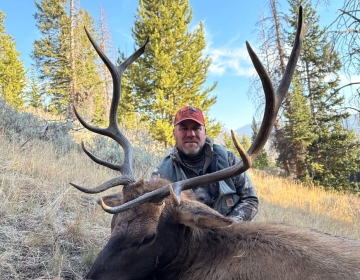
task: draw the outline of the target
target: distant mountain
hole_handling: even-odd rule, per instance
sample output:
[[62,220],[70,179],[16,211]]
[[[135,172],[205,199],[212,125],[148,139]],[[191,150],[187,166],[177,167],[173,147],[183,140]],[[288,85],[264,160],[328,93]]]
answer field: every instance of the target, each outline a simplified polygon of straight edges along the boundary
[[[348,119],[343,122],[343,124],[346,128],[355,130],[355,131],[359,136],[360,134],[360,126],[359,117],[355,115],[350,115]],[[234,131],[240,136],[243,135],[246,135],[251,140],[252,132],[251,124],[247,124],[247,125],[240,127]],[[224,131],[230,132],[230,130],[228,129],[224,129]]]
[[[247,124],[247,125],[240,127],[234,131],[240,138],[242,135],[246,135],[249,139],[250,141],[252,134],[251,124]],[[227,128],[223,128],[223,129],[219,136],[214,139],[216,144],[217,143],[220,144],[224,144],[224,134],[230,134],[230,132],[231,130]]]
[[[354,129],[356,133],[360,136],[360,127],[359,118],[355,115],[350,115],[350,117],[345,121],[343,123],[344,126],[349,129]],[[235,131],[240,138],[242,135],[246,135],[251,140],[252,132],[251,124],[247,124],[247,125],[237,128]],[[223,144],[224,138],[223,134],[225,133],[230,134],[230,129],[226,128],[223,128],[222,132],[220,134],[216,139],[215,137],[215,142],[218,143]]]
[[251,126],[252,126],[251,124],[247,124],[247,125],[240,127],[234,131],[239,135],[246,135],[250,140],[252,135],[252,130]]

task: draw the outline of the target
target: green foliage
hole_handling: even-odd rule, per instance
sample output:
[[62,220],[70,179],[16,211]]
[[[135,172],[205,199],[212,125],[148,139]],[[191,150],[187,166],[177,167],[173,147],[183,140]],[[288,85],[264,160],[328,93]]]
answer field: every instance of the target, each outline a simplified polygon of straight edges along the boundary
[[42,93],[40,84],[36,77],[35,71],[34,67],[30,67],[30,76],[28,80],[28,83],[27,88],[25,92],[27,103],[27,105],[36,108],[42,108],[43,106],[42,98],[41,93]]
[[[146,0],[141,0],[135,20],[133,31],[133,35],[139,47],[145,42],[146,36],[151,37],[145,54],[137,60],[126,75],[131,85],[127,94],[137,96],[132,99],[134,108],[139,112],[144,113],[143,118],[150,124],[153,137],[167,145],[173,143],[172,132],[174,115],[179,108],[186,105],[191,105],[201,108],[207,117],[209,109],[216,101],[216,96],[209,96],[210,92],[215,88],[216,84],[203,90],[203,85],[211,62],[210,57],[201,55],[205,45],[204,32],[202,22],[192,33],[188,29],[192,16],[192,11],[189,6],[189,1],[177,0],[154,1]],[[207,131],[209,136],[219,135],[221,126],[218,122],[207,118]]]
[[6,17],[4,13],[0,9],[0,94],[9,104],[15,108],[20,109],[24,107],[24,101],[23,90],[25,86],[25,82],[26,80],[24,67],[23,62],[19,60],[20,54],[16,50],[16,44],[13,38],[8,34],[6,32],[4,24],[4,21]]
[[[262,169],[269,167],[269,160],[266,152],[263,148],[262,150],[254,161],[252,166],[253,168]],[[224,133],[224,145],[227,149],[231,151],[236,155],[240,156],[233,142],[230,134],[226,133]],[[242,135],[239,141],[240,143],[246,151],[248,151],[251,145],[251,143],[249,139],[246,135]],[[253,120],[253,127],[252,125],[253,131],[252,140],[254,140],[256,136],[258,130],[254,119]]]
[[[264,169],[271,166],[266,152],[264,148],[259,154],[253,163],[252,167],[255,168],[260,169]],[[233,142],[230,134],[226,133],[224,133],[224,145],[227,149],[235,154],[235,155],[240,156]],[[249,139],[246,135],[242,135],[240,141],[239,140],[240,143],[246,151],[248,151],[251,145],[251,143]],[[257,130],[258,129],[254,130],[257,134]],[[254,121],[253,119],[253,123],[254,125]],[[253,136],[253,140],[255,139]]]
[[[260,169],[264,169],[270,166],[270,164],[268,156],[266,151],[265,148],[263,148],[258,155],[254,162],[252,166],[254,168]],[[259,130],[255,119],[256,118],[253,118],[252,123],[252,141],[253,143],[256,138]],[[249,147],[250,149],[250,144]]]
[[314,128],[310,109],[304,94],[304,87],[299,81],[299,76],[294,74],[292,91],[288,98],[288,109],[284,114],[286,119],[284,131],[285,131],[284,136],[286,138],[288,145],[288,150],[292,151],[291,157],[286,158],[295,166],[297,178],[303,178],[307,176],[306,164],[305,162],[309,146],[316,140],[317,136],[314,132]]
[[322,131],[318,139],[314,142],[310,148],[311,153],[309,153],[308,160],[310,166],[309,168],[312,180],[316,184],[320,184],[326,188],[340,190],[349,190],[355,192],[359,192],[359,187],[358,183],[349,180],[351,174],[359,171],[360,157],[360,141],[354,131],[347,130],[338,122],[334,122],[332,127],[328,129],[328,134]]
[[[94,103],[98,102],[97,98],[102,86],[102,82],[98,71],[96,62],[98,58],[96,52],[88,39],[84,30],[84,25],[96,40],[97,37],[94,25],[94,21],[89,13],[81,9],[76,16],[76,23],[74,29],[75,44],[74,48],[75,58],[75,69],[73,74],[70,65],[70,20],[66,8],[67,0],[43,0],[39,3],[36,2],[37,11],[34,16],[41,35],[41,39],[35,41],[32,57],[39,72],[39,79],[43,86],[41,94],[51,101],[48,107],[50,112],[58,114],[63,114],[68,117],[72,115],[71,110],[71,105],[76,105],[81,114],[91,119],[95,109],[97,114],[96,118],[99,118],[99,107],[95,108]],[[71,79],[76,81],[76,92],[72,95],[70,84]]]
[[69,59],[70,55],[69,28],[70,24],[69,19],[66,13],[66,6],[67,0],[41,0],[41,3],[34,1],[38,11],[34,15],[41,37],[39,40],[35,40],[32,55],[36,67],[39,72],[39,79],[44,85],[44,92],[51,100],[49,108],[52,113],[64,113],[68,115],[70,111],[70,68]]
[[97,125],[101,126],[101,125],[105,126],[107,122],[104,110],[103,103],[103,95],[101,94],[96,94],[94,104],[95,109],[94,112],[92,119],[92,122]]
[[[232,139],[231,134],[227,133],[225,133],[223,134],[224,138],[224,147],[226,147],[226,149],[234,153],[235,155],[240,156],[236,148]],[[246,151],[249,149],[251,144],[247,136],[243,134],[239,140],[240,143]]]
[[98,67],[96,63],[99,57],[90,42],[84,30],[84,25],[92,36],[97,40],[95,23],[90,14],[86,11],[80,9],[80,10],[76,17],[75,38],[75,64],[76,66],[74,75],[76,79],[77,88],[76,89],[76,96],[73,97],[74,101],[73,101],[84,117],[92,118],[104,124],[104,116],[105,112],[104,105],[104,98],[100,97],[103,84],[100,74],[98,72]]
[[[337,89],[340,81],[338,73],[341,67],[341,62],[327,35],[324,30],[320,30],[319,19],[311,5],[311,1],[289,0],[292,15],[288,16],[288,21],[294,28],[297,24],[295,15],[300,4],[304,7],[304,17],[307,22],[313,22],[308,32],[300,59],[303,67],[298,68],[291,99],[291,111],[287,112],[286,116],[288,120],[287,131],[287,138],[293,145],[292,149],[296,150],[294,162],[301,160],[302,166],[297,165],[297,175],[304,180],[332,189],[343,190],[353,190],[357,188],[356,184],[349,181],[350,175],[359,170],[359,160],[360,148],[359,141],[354,132],[345,128],[343,124],[349,115],[347,111],[342,109],[345,99]],[[293,41],[294,33],[290,33],[288,41]],[[298,171],[301,166],[305,170]]]
[[234,153],[234,154],[239,156],[239,155],[234,144],[230,134],[228,133],[223,133],[224,139],[224,147],[228,150]]
[[[141,119],[141,113],[138,113],[135,107],[136,101],[136,96],[132,92],[132,84],[129,80],[127,76],[127,72],[125,72],[122,78],[121,89],[122,87],[121,97],[121,101],[118,108],[118,122],[124,127],[131,129],[137,129],[139,123]],[[125,54],[120,52],[120,56],[118,60],[118,65],[126,59]],[[145,121],[141,124],[146,126]]]
[[248,151],[251,145],[251,143],[249,139],[246,135],[242,135],[241,139],[240,140],[241,145],[243,146],[246,151]]

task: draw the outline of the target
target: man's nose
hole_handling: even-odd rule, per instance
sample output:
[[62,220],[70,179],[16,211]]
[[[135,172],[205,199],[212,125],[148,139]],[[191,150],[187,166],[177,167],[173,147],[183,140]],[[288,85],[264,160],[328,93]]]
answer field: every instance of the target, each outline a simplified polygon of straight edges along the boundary
[[194,129],[188,129],[187,132],[187,137],[195,137],[196,134]]

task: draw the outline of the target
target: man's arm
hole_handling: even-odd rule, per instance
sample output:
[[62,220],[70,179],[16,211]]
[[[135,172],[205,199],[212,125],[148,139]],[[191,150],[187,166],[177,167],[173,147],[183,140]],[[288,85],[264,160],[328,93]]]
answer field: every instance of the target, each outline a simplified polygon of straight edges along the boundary
[[[258,199],[255,188],[248,174],[246,172],[232,178],[233,181],[236,188],[236,192],[240,198],[239,202],[234,206],[232,210],[227,216],[235,221],[248,221],[252,220],[258,211]],[[229,152],[229,164],[233,165],[240,160],[231,152]]]

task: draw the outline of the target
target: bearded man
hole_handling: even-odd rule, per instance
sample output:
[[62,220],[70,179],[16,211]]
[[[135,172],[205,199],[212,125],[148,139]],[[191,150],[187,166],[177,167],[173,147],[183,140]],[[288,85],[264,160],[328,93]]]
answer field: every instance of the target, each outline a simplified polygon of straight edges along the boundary
[[[235,154],[220,145],[214,144],[214,140],[207,136],[204,118],[202,111],[198,108],[191,106],[187,106],[180,109],[175,116],[173,134],[175,141],[175,146],[170,149],[170,153],[161,161],[153,175],[162,177],[174,182],[214,172],[228,167],[237,163],[239,159]],[[195,195],[197,200],[205,204],[236,222],[252,220],[258,211],[258,198],[253,184],[248,174],[244,173],[228,179],[192,189]]]

